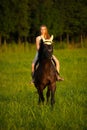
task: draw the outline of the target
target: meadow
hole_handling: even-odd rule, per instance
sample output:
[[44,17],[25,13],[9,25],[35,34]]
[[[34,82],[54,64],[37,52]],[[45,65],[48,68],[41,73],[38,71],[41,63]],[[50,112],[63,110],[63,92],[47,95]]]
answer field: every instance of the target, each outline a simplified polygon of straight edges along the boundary
[[[57,82],[57,87],[55,95],[55,98],[56,102],[53,110],[51,109],[51,105],[46,105],[46,101],[44,105],[38,105],[38,95],[36,89],[34,85],[30,84],[31,76],[31,64],[36,52],[35,49],[35,45],[28,45],[28,44],[24,47],[25,46],[11,45],[10,44],[6,47],[4,46],[0,47],[0,130],[87,130],[87,96],[87,49],[84,48],[80,49],[81,48],[75,49],[59,49],[54,47],[54,52],[55,56],[59,59],[61,68],[60,69],[60,73],[63,78],[64,76],[64,81],[62,82]],[[46,89],[44,92],[44,97],[46,94]]]

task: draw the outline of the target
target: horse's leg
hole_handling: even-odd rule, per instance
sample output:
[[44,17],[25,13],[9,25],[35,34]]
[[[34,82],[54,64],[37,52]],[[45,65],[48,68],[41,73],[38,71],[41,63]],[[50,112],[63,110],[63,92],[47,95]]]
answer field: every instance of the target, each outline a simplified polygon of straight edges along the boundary
[[48,103],[50,95],[50,87],[48,85],[48,89],[46,95],[47,99],[47,103]]
[[42,103],[41,102],[40,90],[38,90],[39,100],[38,99],[38,104]]
[[43,104],[44,103],[44,99],[45,101],[43,94],[43,89],[40,93],[40,97]]
[[41,99],[39,94],[39,98],[38,103],[39,105],[41,103]]
[[56,83],[53,83],[51,86],[51,102],[52,108],[55,102],[55,101],[54,97],[56,88]]
[[43,89],[39,89],[38,91],[39,97],[39,103],[42,101],[44,104],[44,99],[45,101],[43,94]]

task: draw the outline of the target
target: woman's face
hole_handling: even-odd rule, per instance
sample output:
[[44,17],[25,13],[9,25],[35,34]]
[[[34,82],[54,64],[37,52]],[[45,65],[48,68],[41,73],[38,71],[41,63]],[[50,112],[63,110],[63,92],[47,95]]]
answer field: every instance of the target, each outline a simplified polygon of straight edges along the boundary
[[44,25],[42,28],[41,26],[40,32],[41,30],[41,35],[45,35],[47,33],[47,29]]

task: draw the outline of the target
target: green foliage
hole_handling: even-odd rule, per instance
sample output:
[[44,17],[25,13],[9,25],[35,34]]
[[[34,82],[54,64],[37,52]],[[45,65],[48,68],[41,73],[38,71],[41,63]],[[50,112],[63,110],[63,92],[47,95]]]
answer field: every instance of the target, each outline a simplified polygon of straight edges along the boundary
[[9,15],[11,11],[10,8],[10,1],[6,0],[1,0],[0,3],[0,32],[2,36],[7,37],[12,28],[11,27],[11,19],[10,15]]
[[[3,45],[0,49],[0,130],[32,130],[59,130],[57,129],[64,130],[86,130],[87,126],[86,119],[86,111],[87,97],[86,99],[87,91],[87,87],[86,89],[87,83],[87,50],[85,49],[74,49],[70,50],[66,49],[64,50],[60,50],[55,47],[54,48],[54,52],[55,56],[59,59],[61,68],[60,73],[64,78],[66,80],[63,82],[58,82],[56,91],[55,96],[56,103],[55,104],[53,112],[51,109],[50,102],[49,105],[43,104],[45,105],[38,106],[37,102],[38,100],[38,95],[36,89],[33,85],[30,84],[31,76],[31,64],[36,52],[35,50],[35,46],[30,45],[30,44],[25,47],[25,50],[23,45],[20,46],[15,44],[11,45],[9,43],[9,46],[7,46],[7,50],[5,50]],[[44,97],[46,94],[46,89],[44,92]]]
[[21,2],[18,0],[2,0],[4,1],[0,1],[0,8],[1,6],[0,11],[0,34],[5,37],[9,36],[11,32],[12,34],[17,33],[18,35],[18,36],[22,37],[26,37],[28,34],[30,26],[28,25],[30,25],[28,19],[29,21],[29,13],[28,4],[28,0],[21,0]]
[[22,1],[16,0],[1,0],[0,3],[0,40],[2,36],[3,37],[11,39],[10,37],[13,36],[15,40],[18,37],[22,39],[28,37],[29,40],[34,41],[35,37],[35,36],[39,35],[39,30],[40,25],[44,24],[48,27],[50,34],[54,34],[55,38],[57,38],[58,39],[61,35],[64,41],[65,39],[66,34],[72,38],[73,37],[77,37],[82,34],[82,38],[85,39],[86,39],[87,31],[87,4],[86,0],[82,1],[83,0],[32,0],[20,0]]
[[28,0],[21,0],[21,2],[18,0],[16,0],[16,31],[17,31],[19,36],[25,36],[25,38],[28,34],[29,30],[29,23],[28,19],[29,15],[28,4]]

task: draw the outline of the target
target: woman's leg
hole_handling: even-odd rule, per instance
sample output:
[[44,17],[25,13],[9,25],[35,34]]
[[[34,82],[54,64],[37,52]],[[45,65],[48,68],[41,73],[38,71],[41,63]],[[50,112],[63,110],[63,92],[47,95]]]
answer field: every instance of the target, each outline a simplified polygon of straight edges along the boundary
[[38,52],[37,52],[34,59],[32,63],[32,73],[34,73],[34,69],[36,62],[38,59]]
[[38,58],[38,52],[37,52],[34,59],[32,63],[32,70],[31,68],[32,73],[31,74],[32,78],[32,82],[34,82],[34,71],[36,70],[34,70],[36,62],[37,62]]
[[59,60],[53,55],[52,57],[56,64],[57,76],[57,80],[59,81],[63,81],[64,79],[59,76],[60,67]]
[[54,55],[52,56],[54,61],[55,61],[56,65],[56,69],[58,72],[58,74],[60,70],[60,66],[59,61]]
[[32,66],[32,73],[34,73],[34,65],[35,65],[33,61]]

